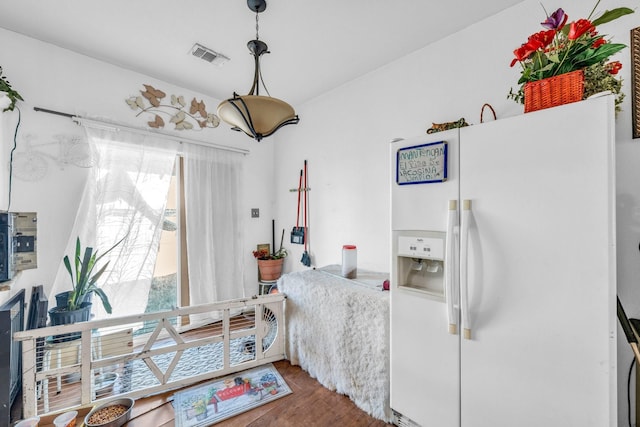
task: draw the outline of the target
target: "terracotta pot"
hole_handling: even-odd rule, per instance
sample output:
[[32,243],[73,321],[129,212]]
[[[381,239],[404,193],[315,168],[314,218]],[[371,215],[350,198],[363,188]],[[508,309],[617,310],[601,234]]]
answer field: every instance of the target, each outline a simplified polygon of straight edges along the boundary
[[284,258],[272,260],[257,260],[260,276],[260,280],[265,281],[274,281],[281,277]]

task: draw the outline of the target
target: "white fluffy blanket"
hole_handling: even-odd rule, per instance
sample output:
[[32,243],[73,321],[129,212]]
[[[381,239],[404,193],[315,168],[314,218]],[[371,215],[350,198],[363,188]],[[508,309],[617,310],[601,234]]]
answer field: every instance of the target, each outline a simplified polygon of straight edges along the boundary
[[378,288],[339,277],[320,270],[309,270],[283,275],[278,282],[278,289],[287,295],[286,306],[287,356],[291,363],[300,366],[327,388],[349,396],[357,406],[375,418],[389,422],[392,418],[389,400],[389,293]]

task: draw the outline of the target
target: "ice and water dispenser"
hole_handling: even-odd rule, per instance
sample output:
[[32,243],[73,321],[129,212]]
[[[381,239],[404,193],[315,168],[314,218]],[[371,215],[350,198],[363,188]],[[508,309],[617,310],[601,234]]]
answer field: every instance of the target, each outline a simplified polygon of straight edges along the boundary
[[444,299],[445,295],[444,280],[445,238],[447,234],[443,232],[412,230],[401,230],[393,233],[396,268],[396,283],[398,287],[422,292],[430,296]]

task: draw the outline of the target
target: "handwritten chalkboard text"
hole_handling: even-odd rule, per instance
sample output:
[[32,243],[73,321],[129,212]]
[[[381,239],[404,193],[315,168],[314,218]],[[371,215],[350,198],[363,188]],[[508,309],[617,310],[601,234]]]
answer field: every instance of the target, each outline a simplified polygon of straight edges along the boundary
[[397,153],[397,169],[396,180],[399,185],[446,181],[447,175],[447,143],[443,141],[439,142],[409,147],[399,149]]

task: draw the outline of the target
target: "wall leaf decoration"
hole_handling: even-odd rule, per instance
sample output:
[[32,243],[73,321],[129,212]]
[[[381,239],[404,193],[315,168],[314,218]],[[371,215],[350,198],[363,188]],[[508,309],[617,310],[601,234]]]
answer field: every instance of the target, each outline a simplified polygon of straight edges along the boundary
[[128,97],[125,101],[131,109],[137,112],[136,117],[146,114],[151,115],[151,120],[147,121],[147,125],[152,128],[164,128],[165,122],[161,115],[167,116],[169,123],[173,123],[175,130],[191,130],[209,128],[216,128],[219,124],[219,119],[217,115],[212,113],[208,113],[204,101],[193,98],[188,108],[183,95],[180,96],[172,94],[169,98],[167,103],[167,97],[166,93],[147,84],[143,84],[145,90],[140,90],[141,95]]

